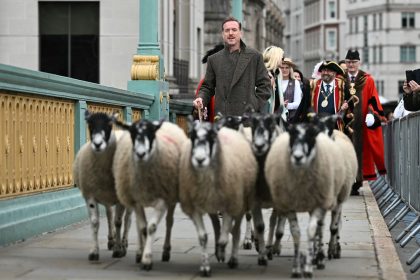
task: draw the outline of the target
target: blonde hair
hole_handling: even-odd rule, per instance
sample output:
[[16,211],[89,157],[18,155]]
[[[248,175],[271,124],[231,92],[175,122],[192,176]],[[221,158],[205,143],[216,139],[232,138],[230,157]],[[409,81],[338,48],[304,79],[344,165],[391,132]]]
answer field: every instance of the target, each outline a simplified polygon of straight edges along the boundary
[[269,46],[264,50],[263,55],[264,63],[267,70],[271,71],[277,69],[280,61],[282,61],[284,53],[283,49],[279,47],[273,46]]

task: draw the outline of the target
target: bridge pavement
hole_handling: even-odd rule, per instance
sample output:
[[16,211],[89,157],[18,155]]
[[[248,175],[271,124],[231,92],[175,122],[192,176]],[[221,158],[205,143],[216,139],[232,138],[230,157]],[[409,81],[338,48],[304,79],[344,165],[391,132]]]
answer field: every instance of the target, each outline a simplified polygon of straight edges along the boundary
[[[201,257],[196,232],[191,221],[177,208],[173,231],[171,260],[168,264],[160,261],[165,225],[161,223],[154,246],[154,265],[152,271],[142,271],[135,263],[136,234],[133,223],[129,238],[129,249],[126,257],[121,259],[112,259],[111,252],[106,250],[107,243],[105,220],[101,218],[100,237],[100,261],[89,263],[87,257],[91,242],[91,232],[89,224],[85,221],[60,230],[5,247],[0,248],[0,279],[150,279],[200,279],[198,270]],[[342,249],[342,259],[327,261],[325,270],[314,270],[314,279],[406,279],[406,278],[388,230],[378,209],[374,198],[367,184],[364,184],[362,196],[352,197],[344,206],[342,235],[341,239]],[[255,250],[240,250],[239,267],[233,270],[228,268],[226,264],[217,262],[214,256],[211,257],[212,279],[289,279],[292,260],[292,238],[287,228],[282,242],[283,248],[281,256],[274,258],[267,267],[258,266]],[[307,214],[299,214],[302,239],[306,241]],[[210,234],[210,245],[209,252],[214,252],[213,234]],[[329,238],[328,226],[325,226],[324,241]],[[267,209],[263,214],[267,222],[270,213]],[[206,229],[210,233],[212,229],[207,218]],[[306,242],[301,246],[306,249]]]

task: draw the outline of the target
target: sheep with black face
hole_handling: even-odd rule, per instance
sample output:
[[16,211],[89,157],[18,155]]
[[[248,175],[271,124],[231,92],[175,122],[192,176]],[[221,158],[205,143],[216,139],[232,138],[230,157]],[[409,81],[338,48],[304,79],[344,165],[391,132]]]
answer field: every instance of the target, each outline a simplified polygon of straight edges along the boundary
[[[315,125],[302,123],[290,127],[289,132],[281,134],[274,142],[267,156],[265,171],[266,178],[272,196],[274,207],[280,214],[287,214],[295,212],[309,212],[311,216],[308,227],[308,251],[303,272],[305,276],[312,276],[313,270],[312,264],[314,243],[318,224],[322,224],[326,211],[331,208],[335,201],[334,193],[335,183],[334,161],[336,160],[337,152],[333,150],[335,146],[332,140],[326,135]],[[293,263],[292,276],[301,276],[300,251],[300,234],[297,227],[292,234],[294,239],[295,255]]]
[[[123,237],[121,241],[121,230],[122,220],[125,209],[119,201],[116,193],[112,168],[115,153],[120,133],[112,131],[112,127],[116,116],[109,116],[104,113],[92,113],[85,111],[85,119],[88,125],[91,141],[83,145],[78,152],[74,161],[73,168],[73,176],[76,187],[79,187],[86,202],[92,229],[94,243],[89,255],[89,260],[99,260],[98,228],[99,230],[99,214],[98,203],[105,206],[108,224],[108,249],[113,249],[113,257],[123,257],[126,253],[128,232],[131,224],[131,210],[127,209],[124,220],[125,226]],[[114,223],[114,214],[112,208],[115,204],[115,226]]]
[[[152,245],[157,228],[162,217],[166,212],[166,234],[162,256],[162,261],[169,261],[171,248],[170,241],[175,206],[178,201],[179,185],[179,163],[182,144],[187,141],[187,137],[182,129],[176,125],[169,122],[159,121],[141,120],[130,125],[117,122],[117,124],[131,133],[125,134],[121,140],[123,144],[118,147],[113,169],[115,174],[117,194],[123,203],[134,208],[136,213],[139,238],[139,248],[137,254],[137,261],[141,261],[144,270],[150,270],[153,264]],[[153,209],[150,219],[146,222],[144,207],[152,207]],[[142,243],[146,237],[145,245]]]
[[190,118],[189,124],[190,140],[186,142],[182,150],[180,166],[180,200],[182,209],[193,221],[196,227],[202,251],[202,261],[200,269],[202,276],[209,276],[211,272],[207,247],[208,238],[203,221],[203,214],[208,213],[222,213],[223,219],[223,225],[218,243],[217,258],[223,262],[225,258],[225,250],[228,240],[228,234],[232,232],[232,254],[228,264],[231,268],[238,267],[238,252],[241,220],[245,212],[252,207],[257,169],[257,165],[249,143],[240,132],[224,127],[219,129],[217,124],[193,122]]

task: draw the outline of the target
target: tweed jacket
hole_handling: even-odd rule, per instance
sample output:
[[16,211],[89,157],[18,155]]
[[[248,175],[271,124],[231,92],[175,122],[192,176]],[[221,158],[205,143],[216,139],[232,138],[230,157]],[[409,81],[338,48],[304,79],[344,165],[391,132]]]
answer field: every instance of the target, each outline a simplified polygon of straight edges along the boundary
[[226,52],[230,52],[226,46],[224,50],[212,55],[208,59],[207,68],[205,77],[198,94],[203,100],[204,106],[208,106],[211,96],[215,96],[215,114],[219,112],[226,116],[231,115],[243,115],[249,105],[257,112],[261,111],[272,94],[272,89],[268,74],[264,64],[262,55],[254,49],[248,48],[241,40],[241,48],[236,66],[230,83],[228,77],[232,77],[232,73],[227,73],[225,61]]

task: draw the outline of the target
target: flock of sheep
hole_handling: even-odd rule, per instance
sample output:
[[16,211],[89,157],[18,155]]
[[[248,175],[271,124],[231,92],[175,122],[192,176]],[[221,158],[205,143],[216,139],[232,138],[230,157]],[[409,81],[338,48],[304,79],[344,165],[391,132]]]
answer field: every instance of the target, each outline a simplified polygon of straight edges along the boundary
[[[158,224],[166,213],[166,232],[162,261],[170,261],[171,231],[175,207],[178,202],[184,213],[188,215],[195,225],[202,252],[200,271],[202,276],[211,276],[211,270],[207,246],[208,238],[203,219],[204,214],[209,214],[212,221],[216,244],[215,255],[218,261],[225,261],[229,234],[232,234],[232,251],[227,262],[230,268],[237,268],[241,221],[245,214],[253,220],[259,265],[266,265],[273,253],[280,253],[280,241],[287,218],[294,241],[294,253],[292,277],[312,277],[314,264],[317,268],[325,267],[325,257],[322,245],[323,221],[328,209],[332,212],[328,258],[339,258],[341,253],[339,241],[342,205],[349,196],[357,171],[357,159],[352,143],[343,133],[334,129],[338,116],[315,118],[309,123],[286,125],[279,115],[248,113],[241,117],[223,117],[216,123],[200,122],[189,119],[189,138],[180,127],[170,122],[143,120],[130,124],[119,122],[114,115],[86,112],[85,116],[92,139],[80,149],[74,162],[73,170],[75,183],[80,189],[86,201],[92,228],[94,243],[89,255],[89,260],[99,260],[98,230],[99,226],[98,202],[105,206],[108,224],[108,249],[113,250],[113,257],[124,257],[127,250],[127,237],[131,222],[131,212],[135,211],[138,236],[138,248],[135,259],[147,270],[151,270],[153,263],[152,245]],[[306,212],[310,213],[307,253],[300,254],[300,231],[297,220],[296,212]],[[264,239],[265,227],[261,208],[273,208],[267,245]],[[145,214],[145,206],[154,209],[148,218]],[[113,131],[113,124],[123,129]],[[244,122],[251,127],[243,127]],[[273,245],[274,230],[276,239]]]

